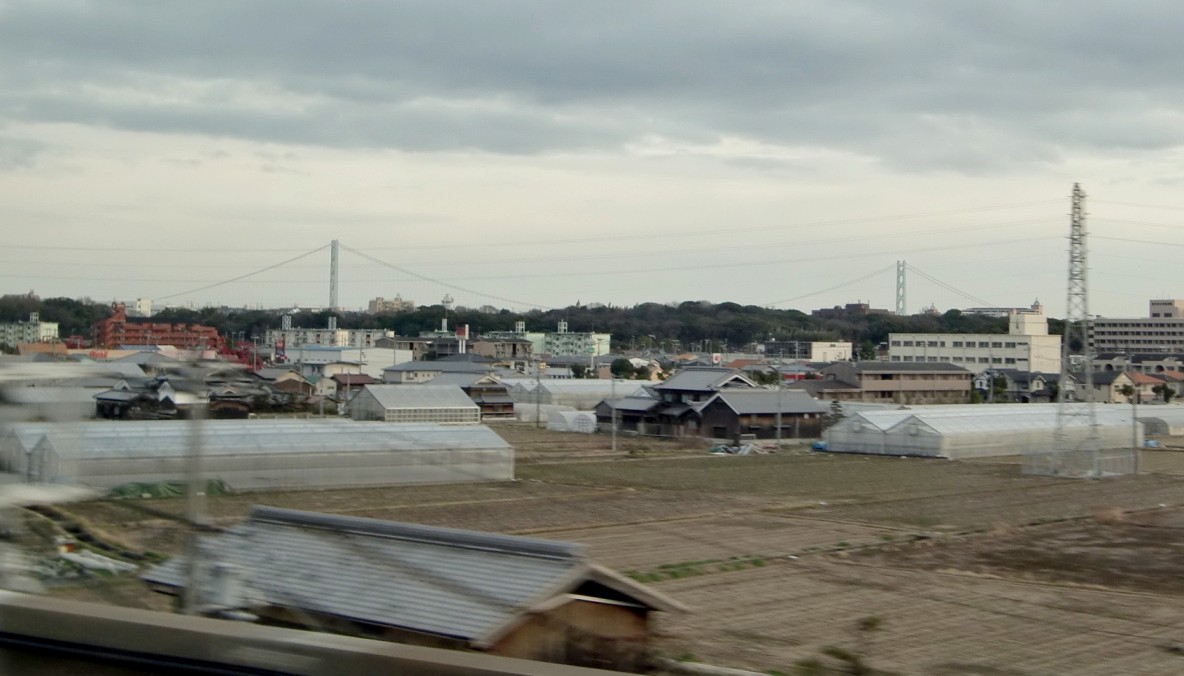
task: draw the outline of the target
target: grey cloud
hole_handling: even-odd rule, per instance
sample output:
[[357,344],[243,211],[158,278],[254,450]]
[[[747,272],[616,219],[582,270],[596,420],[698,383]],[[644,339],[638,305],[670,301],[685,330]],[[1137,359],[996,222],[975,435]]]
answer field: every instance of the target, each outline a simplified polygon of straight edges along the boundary
[[[1182,142],[1170,115],[1148,115],[1148,110],[1184,110],[1184,92],[1178,78],[1184,17],[1171,2],[1144,2],[1129,6],[1083,0],[1067,13],[1040,3],[850,2],[744,3],[679,1],[353,3],[273,2],[136,3],[28,2],[0,10],[0,113],[12,120],[56,119],[144,130],[200,133],[287,142],[416,150],[473,149],[504,154],[618,146],[649,133],[695,142],[730,134],[776,144],[823,144],[918,169],[994,170],[1017,164],[1054,161],[1065,148],[1160,149]],[[95,89],[150,88],[152,82],[218,82],[255,83],[292,101],[264,111],[208,90],[201,98],[149,105],[97,99]]]
[[34,166],[37,157],[48,147],[44,144],[25,139],[0,136],[0,170],[11,170],[22,169]]

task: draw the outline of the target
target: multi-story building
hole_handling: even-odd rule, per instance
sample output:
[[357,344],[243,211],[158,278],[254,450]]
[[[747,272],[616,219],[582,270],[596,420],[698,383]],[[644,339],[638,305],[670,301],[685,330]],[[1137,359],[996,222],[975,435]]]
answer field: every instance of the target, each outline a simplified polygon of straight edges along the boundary
[[837,362],[819,370],[820,379],[798,381],[789,385],[790,389],[801,389],[822,400],[857,401],[908,404],[956,404],[969,402],[973,375],[969,370],[949,363],[906,363],[866,361],[862,362]]
[[59,339],[59,324],[55,322],[42,322],[39,318],[39,313],[30,313],[29,321],[0,324],[0,346],[14,348],[23,343],[43,343],[54,342]]
[[393,331],[382,329],[339,329],[336,324],[336,317],[330,317],[328,327],[321,329],[292,328],[291,315],[286,314],[281,317],[281,329],[270,329],[266,332],[264,341],[266,346],[275,348],[277,353],[303,346],[351,347],[361,349],[375,347],[378,340],[395,337]]
[[532,353],[537,354],[543,354],[553,356],[571,356],[580,355],[592,357],[609,354],[610,348],[611,334],[607,333],[583,332],[570,332],[566,321],[561,319],[558,323],[558,331],[551,333],[538,332],[524,333],[525,338],[532,343]]
[[368,306],[368,312],[372,314],[381,313],[413,312],[416,307],[414,301],[404,300],[398,294],[392,299],[386,299],[382,297],[377,297],[369,301]]
[[783,359],[821,363],[848,360],[853,357],[853,344],[848,342],[802,341],[768,341],[763,345],[765,357],[769,359]]
[[921,362],[956,364],[972,371],[981,371],[990,368],[1009,368],[1029,372],[1060,373],[1062,337],[1048,334],[1048,323],[1038,303],[1032,311],[1010,311],[1008,334],[962,334],[892,333],[889,337],[889,361],[896,363]]
[[1041,303],[1037,300],[1028,308],[983,307],[967,308],[962,310],[961,313],[969,315],[981,315],[996,318],[1009,318],[1012,313],[1022,313],[1033,312],[1038,314],[1042,314],[1043,310]]
[[1089,321],[1088,339],[1093,353],[1184,353],[1184,300],[1172,300],[1154,299],[1149,302],[1149,318],[1096,318]]
[[183,349],[197,349],[221,352],[225,347],[225,340],[214,327],[195,324],[128,321],[125,304],[117,303],[112,306],[112,316],[94,323],[95,347],[105,349],[117,348],[121,346],[171,345]]

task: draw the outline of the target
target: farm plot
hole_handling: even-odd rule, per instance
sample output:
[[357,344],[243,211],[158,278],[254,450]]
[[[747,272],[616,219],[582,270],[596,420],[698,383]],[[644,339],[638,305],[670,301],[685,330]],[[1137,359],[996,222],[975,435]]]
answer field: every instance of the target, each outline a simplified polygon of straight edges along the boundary
[[954,570],[986,575],[1115,588],[1184,596],[1184,509],[1158,509],[1147,512],[1123,514],[1117,510],[1103,510],[1094,519],[1051,524],[1019,530],[1005,529],[979,537],[931,541],[928,546],[906,545],[883,551],[866,551],[851,555],[856,561],[917,570]]
[[[798,662],[818,657],[827,645],[861,653],[872,666],[897,673],[942,676],[997,674],[1024,676],[1063,674],[1094,675],[1179,673],[1184,667],[1184,658],[1167,650],[1184,636],[1184,600],[929,573],[917,573],[816,561],[783,563],[715,576],[687,578],[658,583],[656,587],[688,604],[695,612],[666,620],[662,647],[666,654],[717,664],[791,673]],[[877,631],[862,633],[855,628],[870,617],[877,621]]]
[[1088,516],[1098,509],[1117,507],[1129,510],[1147,509],[1161,504],[1174,505],[1184,500],[1184,480],[1178,477],[1142,475],[1102,480],[1041,480],[1003,485],[995,489],[950,493],[935,485],[932,495],[915,496],[897,500],[869,501],[862,504],[833,504],[813,506],[801,513],[821,518],[910,526],[919,529],[955,531],[976,528],[987,528],[999,523],[1026,524],[1044,521]]
[[564,529],[547,532],[546,537],[586,544],[596,560],[644,581],[763,565],[767,559],[837,547],[854,547],[891,541],[903,536],[897,529],[830,522],[760,513],[735,513],[666,521],[653,521],[593,528]]
[[519,468],[519,477],[549,482],[709,492],[836,502],[866,502],[948,494],[952,495],[1050,484],[1057,480],[1021,476],[1015,466],[980,463],[967,464],[938,459],[896,458],[805,453],[782,453],[756,456],[707,456],[662,459],[626,459],[611,461],[523,466]]

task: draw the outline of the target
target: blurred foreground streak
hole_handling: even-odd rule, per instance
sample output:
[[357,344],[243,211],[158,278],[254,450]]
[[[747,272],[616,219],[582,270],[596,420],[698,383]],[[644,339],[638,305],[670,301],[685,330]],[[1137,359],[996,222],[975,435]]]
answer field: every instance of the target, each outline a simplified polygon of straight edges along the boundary
[[0,590],[0,673],[39,676],[82,674],[101,676],[132,674],[381,674],[466,675],[575,676],[610,673],[600,670],[393,643],[220,620],[61,600]]

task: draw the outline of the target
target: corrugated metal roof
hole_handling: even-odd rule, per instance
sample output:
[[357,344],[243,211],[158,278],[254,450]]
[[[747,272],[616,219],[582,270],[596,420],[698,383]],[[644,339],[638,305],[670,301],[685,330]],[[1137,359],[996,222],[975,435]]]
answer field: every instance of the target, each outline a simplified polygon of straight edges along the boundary
[[[506,449],[510,446],[488,427],[481,425],[408,424],[327,419],[305,420],[209,420],[202,423],[203,454],[213,455],[283,454],[450,449]],[[98,458],[182,456],[187,453],[193,427],[190,421],[104,421],[61,423],[19,423],[10,425],[5,443],[14,441],[29,451],[44,437],[63,458]]]
[[463,408],[474,409],[478,406],[458,385],[436,385],[430,384],[410,384],[368,385],[362,390],[371,394],[383,409],[451,408]]
[[[248,585],[262,594],[268,605],[293,607],[367,623],[402,628],[479,643],[490,638],[537,603],[570,589],[592,570],[578,545],[537,539],[256,506],[247,522],[202,543],[206,559],[236,565],[248,573]],[[156,567],[142,577],[150,583],[181,589],[185,583],[186,560],[178,558]]]

